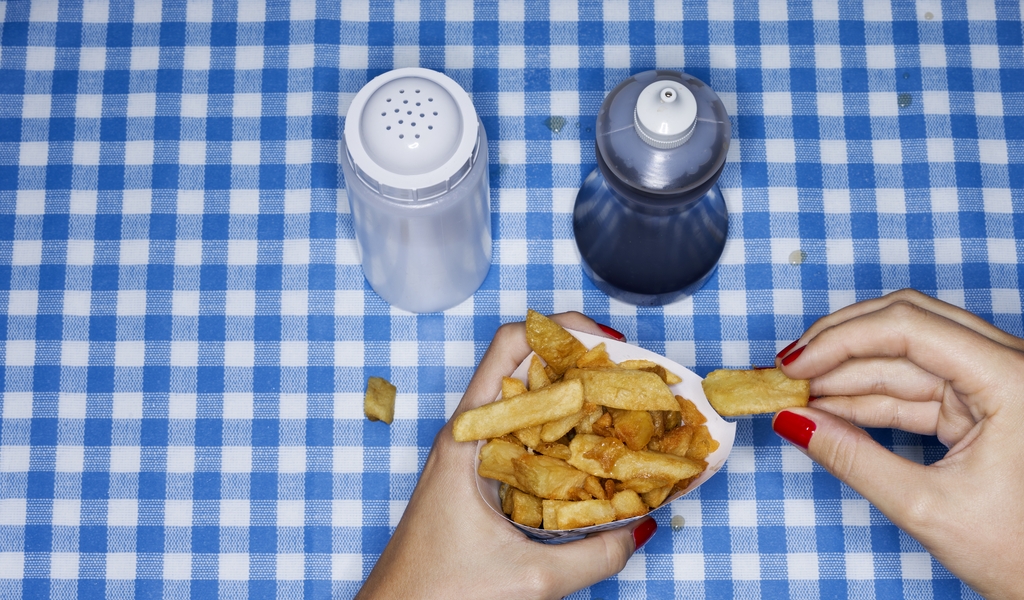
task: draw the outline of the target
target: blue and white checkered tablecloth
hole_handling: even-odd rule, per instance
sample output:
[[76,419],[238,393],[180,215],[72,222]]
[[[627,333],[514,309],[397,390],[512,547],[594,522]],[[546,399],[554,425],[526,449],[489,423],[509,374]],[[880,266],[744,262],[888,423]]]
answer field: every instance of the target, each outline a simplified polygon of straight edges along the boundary
[[[677,2],[473,2],[227,1],[0,1],[0,593],[1,598],[351,597],[372,567],[404,509],[436,432],[456,403],[498,325],[537,311],[579,310],[702,374],[719,367],[765,364],[818,317],[850,303],[909,285],[964,307],[1021,336],[1020,252],[1024,229],[1024,60],[1020,6],[1011,2]],[[768,417],[742,418],[727,470],[657,515],[660,531],[619,575],[572,598],[959,598],[976,596],[862,499],[772,433]],[[443,314],[414,315],[391,308],[370,290],[360,270],[337,148],[346,110],[356,91],[376,74],[407,65],[446,72],[471,94],[489,137],[494,259],[490,274],[475,296]],[[683,69],[713,86],[732,117],[733,141],[721,182],[730,210],[730,239],[716,277],[689,300],[661,308],[638,308],[609,300],[582,275],[574,247],[570,217],[577,187],[595,165],[593,127],[604,94],[628,75],[651,68]],[[361,395],[368,375],[388,377],[400,390],[395,424],[369,423],[362,417]],[[875,436],[900,454],[929,463],[944,453],[934,438],[880,431]]]

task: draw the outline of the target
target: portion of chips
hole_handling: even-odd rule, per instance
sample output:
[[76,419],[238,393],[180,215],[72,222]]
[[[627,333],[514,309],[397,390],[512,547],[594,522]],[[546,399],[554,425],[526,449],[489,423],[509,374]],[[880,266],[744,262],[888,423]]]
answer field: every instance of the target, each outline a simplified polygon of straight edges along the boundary
[[807,406],[809,399],[809,380],[791,380],[779,369],[730,370],[721,369],[712,372],[702,381],[702,387],[712,407],[722,416],[734,416],[776,412],[788,408]]
[[396,387],[386,380],[378,377],[369,377],[364,402],[364,415],[371,421],[382,421],[390,425],[393,421],[396,395]]
[[479,452],[479,476],[501,481],[502,510],[515,522],[530,527],[552,530],[574,529],[640,516],[661,505],[675,490],[685,490],[707,467],[706,457],[719,446],[710,436],[705,418],[691,402],[672,393],[668,386],[682,380],[653,361],[636,360],[617,365],[609,356],[603,343],[589,350],[559,325],[531,310],[527,318],[527,340],[535,353],[528,369],[529,392],[520,380],[504,378],[501,400],[461,414],[452,425],[456,441],[490,439]]

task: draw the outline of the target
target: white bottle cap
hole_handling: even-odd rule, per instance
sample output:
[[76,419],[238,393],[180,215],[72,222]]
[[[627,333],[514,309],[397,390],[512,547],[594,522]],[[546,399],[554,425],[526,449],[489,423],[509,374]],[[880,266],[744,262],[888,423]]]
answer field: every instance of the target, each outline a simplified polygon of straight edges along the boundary
[[693,133],[696,122],[697,106],[695,97],[688,88],[676,82],[661,80],[649,85],[640,92],[634,112],[634,123],[637,134],[649,145],[662,149],[672,149],[685,143]]
[[426,200],[447,193],[468,174],[478,156],[479,124],[476,112],[468,95],[455,81],[436,71],[420,68],[403,68],[387,72],[370,81],[356,94],[347,112],[344,133],[347,150],[358,175],[370,188],[389,198],[406,201]]

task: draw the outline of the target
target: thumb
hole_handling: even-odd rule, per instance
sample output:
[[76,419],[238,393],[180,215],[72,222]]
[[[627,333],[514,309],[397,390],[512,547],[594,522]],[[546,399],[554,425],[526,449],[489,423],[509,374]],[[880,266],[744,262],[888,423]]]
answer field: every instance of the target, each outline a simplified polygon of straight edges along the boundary
[[809,457],[872,503],[895,524],[905,530],[913,529],[920,512],[929,505],[928,498],[931,489],[928,468],[892,453],[874,440],[863,430],[842,419],[824,411],[811,408],[786,409],[776,415],[772,425],[775,432],[804,451]]
[[606,579],[620,572],[634,553],[638,549],[652,537],[657,529],[657,524],[651,516],[632,527],[624,527],[593,534],[583,539],[558,546],[548,546],[547,564],[551,567],[551,571],[559,574],[555,586],[556,595],[565,596]]

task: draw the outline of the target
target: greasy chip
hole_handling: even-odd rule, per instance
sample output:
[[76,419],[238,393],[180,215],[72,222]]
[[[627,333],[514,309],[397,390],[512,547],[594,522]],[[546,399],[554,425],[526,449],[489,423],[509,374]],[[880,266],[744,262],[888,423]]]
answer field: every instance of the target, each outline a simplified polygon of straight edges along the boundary
[[396,387],[386,380],[378,377],[369,377],[364,402],[364,414],[371,421],[383,421],[389,425],[393,422],[396,394]]
[[518,483],[515,487],[542,498],[558,500],[568,500],[577,499],[576,490],[582,490],[588,475],[569,465],[566,461],[546,456],[526,454],[512,460],[512,464],[516,479]]
[[702,382],[702,386],[711,405],[722,416],[733,416],[775,412],[787,408],[807,406],[809,398],[809,380],[791,380],[778,369],[742,370],[723,370],[712,371]]
[[542,522],[542,499],[514,488],[511,488],[511,517],[514,522],[534,528],[540,527]]
[[471,441],[498,437],[522,429],[538,425],[573,414],[581,409],[583,404],[582,386],[577,381],[565,381],[536,390],[520,394],[510,399],[493,402],[463,413],[456,418],[453,424],[453,436],[456,441]]
[[528,370],[528,382],[530,390],[536,390],[551,384],[551,380],[548,376],[543,363],[540,359],[538,355],[534,354],[531,359],[531,363]]
[[536,354],[540,355],[557,376],[561,375],[567,370],[575,365],[577,360],[587,352],[586,347],[566,330],[550,319],[532,310],[528,310],[526,322],[526,329],[527,341]]
[[679,406],[671,391],[661,378],[656,374],[645,371],[601,368],[602,369],[569,369],[564,375],[565,380],[579,380],[583,382],[585,401],[603,406],[628,410],[678,410]]

